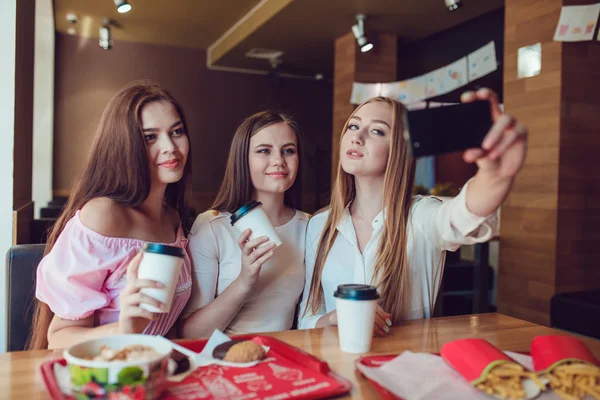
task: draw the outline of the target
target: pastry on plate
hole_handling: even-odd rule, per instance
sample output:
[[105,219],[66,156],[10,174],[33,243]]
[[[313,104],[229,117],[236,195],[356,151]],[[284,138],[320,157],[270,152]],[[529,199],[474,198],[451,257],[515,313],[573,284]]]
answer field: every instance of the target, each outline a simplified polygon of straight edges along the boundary
[[223,343],[215,348],[213,352],[213,356],[224,361],[239,363],[246,363],[261,360],[265,358],[266,354],[262,346],[250,340],[233,340],[228,342]]

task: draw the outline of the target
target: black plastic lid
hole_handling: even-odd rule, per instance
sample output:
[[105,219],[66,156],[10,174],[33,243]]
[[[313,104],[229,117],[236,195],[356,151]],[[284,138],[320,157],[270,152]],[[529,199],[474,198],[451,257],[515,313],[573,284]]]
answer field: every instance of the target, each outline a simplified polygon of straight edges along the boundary
[[151,253],[160,254],[178,257],[183,258],[184,256],[184,252],[182,248],[177,247],[168,245],[153,243],[146,243],[143,247],[144,252]]
[[231,215],[230,219],[232,227],[239,219],[240,219],[247,214],[252,210],[257,207],[262,205],[262,203],[254,200],[253,200],[241,207]]
[[376,288],[374,286],[359,284],[346,284],[342,285],[339,285],[337,289],[334,293],[334,297],[342,299],[353,300],[375,300],[380,298]]

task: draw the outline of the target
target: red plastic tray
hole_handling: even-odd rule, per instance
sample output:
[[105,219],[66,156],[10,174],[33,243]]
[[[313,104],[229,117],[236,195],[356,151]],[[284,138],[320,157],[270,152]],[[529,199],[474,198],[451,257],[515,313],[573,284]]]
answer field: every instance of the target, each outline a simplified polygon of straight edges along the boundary
[[[303,351],[272,337],[245,335],[234,338],[241,339],[252,339],[270,347],[267,360],[253,367],[247,368],[230,368],[214,365],[199,368],[180,382],[169,382],[163,399],[174,400],[180,398],[170,389],[178,389],[179,395],[188,397],[194,394],[181,389],[197,390],[197,395],[207,400],[212,399],[212,393],[219,390],[230,391],[229,397],[241,396],[251,393],[256,393],[255,399],[295,391],[294,399],[316,399],[341,395],[350,392],[352,385],[348,380],[332,372],[327,363]],[[54,375],[54,364],[66,365],[66,361],[62,359],[43,363],[40,371],[52,400],[67,400],[71,398],[61,393]],[[179,342],[182,346],[197,352],[201,351],[208,341],[204,340]]]

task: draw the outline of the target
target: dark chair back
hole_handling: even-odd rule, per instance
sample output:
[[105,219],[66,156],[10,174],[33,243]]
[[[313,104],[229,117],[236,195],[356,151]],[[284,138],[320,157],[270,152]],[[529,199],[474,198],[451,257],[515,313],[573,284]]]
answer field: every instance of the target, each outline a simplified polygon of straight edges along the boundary
[[7,346],[8,351],[17,351],[24,350],[26,342],[30,332],[33,310],[33,303],[35,291],[35,276],[37,267],[43,256],[45,244],[15,245],[9,249],[6,256],[8,296],[8,314],[7,323],[8,327]]
[[551,327],[600,339],[600,308],[600,289],[594,290],[556,294],[551,298],[550,309],[550,323]]

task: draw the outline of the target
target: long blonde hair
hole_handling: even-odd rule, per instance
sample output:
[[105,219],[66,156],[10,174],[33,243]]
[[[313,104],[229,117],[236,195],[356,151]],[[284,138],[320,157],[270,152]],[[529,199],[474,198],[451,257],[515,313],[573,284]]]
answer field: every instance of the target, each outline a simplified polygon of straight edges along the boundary
[[[390,105],[393,110],[389,156],[384,178],[383,205],[386,217],[382,234],[379,243],[372,284],[378,287],[382,299],[380,303],[383,309],[393,315],[394,322],[401,321],[407,288],[408,272],[406,251],[407,245],[407,230],[411,206],[414,181],[415,164],[403,135],[404,127],[403,118],[407,109],[401,102],[385,97],[375,97],[358,106],[345,124],[341,136],[346,133],[350,119],[365,104],[376,102]],[[327,219],[319,241],[306,312],[310,309],[313,313],[317,312],[323,300],[324,295],[321,284],[323,269],[329,253],[337,237],[337,227],[341,220],[346,207],[355,197],[356,191],[354,176],[345,172],[339,162],[337,169],[337,177],[334,185]]]

